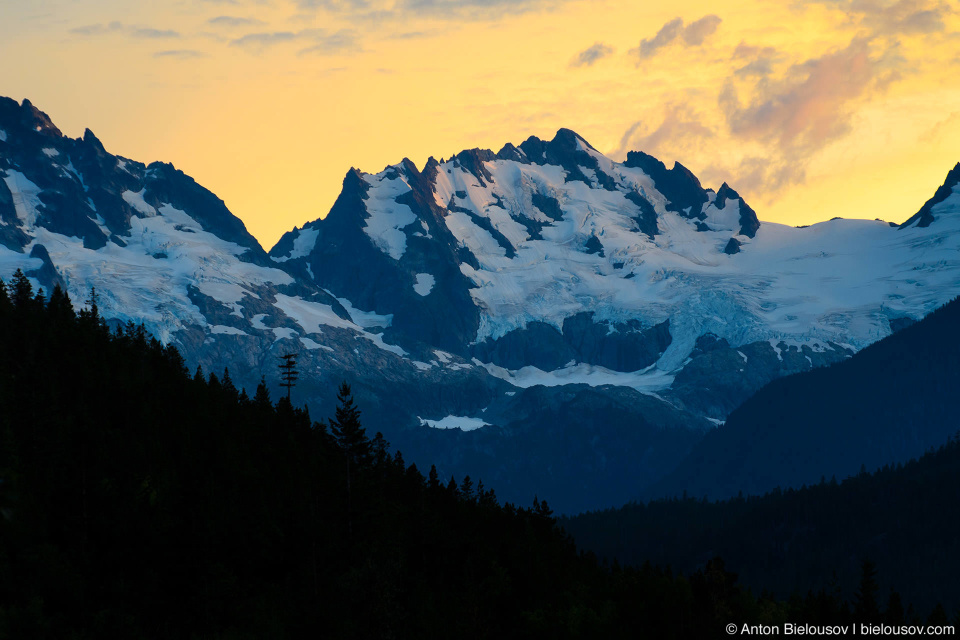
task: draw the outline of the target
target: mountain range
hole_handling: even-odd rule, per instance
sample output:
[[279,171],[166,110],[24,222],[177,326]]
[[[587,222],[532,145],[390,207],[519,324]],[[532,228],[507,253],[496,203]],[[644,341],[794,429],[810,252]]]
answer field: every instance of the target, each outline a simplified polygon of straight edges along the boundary
[[370,431],[381,431],[413,462],[436,465],[442,474],[481,478],[504,498],[526,503],[538,492],[564,513],[624,503],[662,482],[710,431],[761,387],[783,376],[838,362],[924,316],[960,293],[960,164],[922,209],[902,223],[837,219],[802,228],[760,222],[752,208],[727,183],[710,190],[678,162],[670,169],[647,153],[630,152],[623,163],[609,160],[573,131],[562,129],[549,142],[535,137],[497,151],[470,149],[418,168],[407,159],[374,174],[351,168],[330,214],[287,232],[268,253],[216,196],[170,164],[139,162],[109,153],[89,129],[78,140],[67,137],[32,103],[0,98],[0,276],[6,279],[18,268],[47,291],[59,283],[77,302],[95,299],[101,314],[116,323],[135,322],[182,352],[190,366],[218,372],[227,366],[235,382],[252,390],[262,377],[277,390],[279,355],[296,352],[301,376],[293,398],[319,416],[331,413],[338,382],[349,379]]

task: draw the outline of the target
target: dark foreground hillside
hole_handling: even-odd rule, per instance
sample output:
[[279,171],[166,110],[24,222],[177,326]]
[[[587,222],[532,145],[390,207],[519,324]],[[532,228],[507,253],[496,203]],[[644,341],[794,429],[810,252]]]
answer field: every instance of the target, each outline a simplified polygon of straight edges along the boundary
[[939,603],[960,614],[960,440],[956,439],[906,465],[888,466],[872,474],[865,472],[839,483],[834,479],[798,490],[774,491],[762,497],[737,498],[716,503],[692,498],[662,500],[576,516],[562,522],[580,546],[627,565],[647,562],[675,567],[681,571],[693,571],[720,554],[745,585],[770,590],[781,596],[821,589],[836,589],[849,597],[857,590],[864,558],[874,563],[879,573],[879,593],[886,598],[894,585],[906,600],[926,612]]
[[228,376],[187,375],[181,357],[134,327],[111,334],[92,305],[78,315],[59,289],[47,300],[31,291],[29,281],[18,273],[9,289],[0,284],[0,638],[551,638],[726,638],[725,624],[850,620],[854,610],[834,594],[822,592],[785,602],[751,596],[717,559],[687,577],[652,568],[628,569],[599,567],[593,556],[580,554],[557,526],[546,503],[534,500],[532,510],[499,505],[493,493],[468,480],[442,482],[389,454],[383,439],[366,437],[346,386],[330,424],[317,423],[284,399],[273,406],[263,385],[252,399],[234,387]]

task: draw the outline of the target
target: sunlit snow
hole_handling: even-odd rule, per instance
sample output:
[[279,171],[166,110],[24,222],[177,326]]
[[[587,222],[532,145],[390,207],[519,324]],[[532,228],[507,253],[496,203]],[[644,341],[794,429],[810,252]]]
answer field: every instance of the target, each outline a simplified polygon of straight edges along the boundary
[[438,420],[434,420],[419,418],[422,426],[427,426],[438,429],[460,429],[464,431],[469,431],[481,428],[489,425],[481,419],[476,418],[456,416],[450,415]]
[[430,274],[422,273],[418,273],[416,276],[416,282],[414,286],[414,289],[417,294],[421,296],[427,296],[431,291],[435,283],[434,277]]

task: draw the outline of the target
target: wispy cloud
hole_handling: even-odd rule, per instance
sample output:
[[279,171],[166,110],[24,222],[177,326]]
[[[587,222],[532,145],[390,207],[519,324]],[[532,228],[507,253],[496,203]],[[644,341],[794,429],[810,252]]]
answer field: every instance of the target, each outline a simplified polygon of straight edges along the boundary
[[[773,77],[767,69],[756,66],[751,73],[744,72],[754,63],[764,64],[776,56],[776,52],[737,47],[741,57],[751,58],[753,62],[736,70],[726,82],[719,96],[718,103],[732,137],[744,143],[757,143],[768,150],[764,157],[744,158],[738,170],[738,183],[751,188],[763,188],[768,194],[804,180],[806,167],[814,154],[850,132],[853,115],[859,105],[900,77],[900,62],[895,49],[874,53],[869,39],[856,38],[843,48],[789,67],[781,77]],[[744,91],[751,96],[745,101],[740,98]]]
[[948,3],[937,0],[802,0],[801,5],[817,4],[833,8],[843,12],[851,24],[869,29],[874,35],[917,35],[938,33],[946,31],[946,18],[952,14],[956,13],[956,9]]
[[843,49],[792,66],[781,81],[756,83],[756,96],[746,104],[741,103],[735,85],[729,79],[719,98],[719,102],[734,135],[754,140],[776,140],[783,146],[819,147],[848,130],[851,103],[894,78],[885,58],[872,55],[868,40],[857,38]]
[[302,10],[311,10],[322,9],[330,11],[342,12],[363,11],[370,9],[373,4],[368,0],[296,0],[297,6]]
[[609,56],[614,52],[614,48],[601,42],[597,42],[583,51],[579,52],[570,65],[572,67],[591,66],[601,59]]
[[214,26],[232,28],[248,26],[257,26],[265,24],[260,19],[223,15],[212,18],[207,21],[207,24]]
[[338,53],[360,51],[361,47],[356,32],[350,30],[342,30],[329,34],[325,33],[312,35],[309,39],[313,44],[297,52],[301,56],[316,55],[328,55]]
[[716,132],[704,124],[704,116],[684,104],[676,103],[667,105],[664,109],[664,114],[659,124],[652,128],[647,119],[638,120],[627,129],[621,138],[619,146],[610,155],[615,158],[622,158],[630,150],[640,150],[658,157],[676,159],[690,157],[708,141],[716,136]]
[[682,32],[682,37],[685,43],[690,46],[697,46],[702,45],[705,40],[716,31],[722,21],[719,16],[711,14],[703,17],[686,26]]
[[179,38],[181,34],[178,31],[166,29],[146,28],[132,28],[130,31],[130,35],[135,38],[152,39],[162,39]]
[[683,29],[683,20],[678,17],[664,24],[653,38],[641,40],[640,45],[629,52],[641,59],[649,58],[656,54],[658,50],[668,45],[677,39]]
[[396,33],[386,37],[392,40],[414,40],[433,37],[443,32],[442,30],[434,29],[435,30],[417,31],[411,31]]
[[554,8],[571,0],[296,0],[297,7],[304,12],[314,12],[320,10],[336,14],[358,22],[382,21],[416,17],[425,17],[443,19],[474,20],[497,20],[506,16]]
[[735,69],[734,75],[741,77],[755,77],[762,78],[771,75],[776,64],[784,62],[786,58],[785,54],[773,47],[768,46],[762,47],[752,46],[742,42],[735,48],[732,58],[737,64],[742,65]]
[[298,38],[298,34],[290,31],[284,31],[282,32],[272,32],[250,33],[231,41],[229,46],[234,46],[251,50],[261,50],[281,43],[294,41]]
[[305,46],[298,51],[298,55],[322,55],[361,50],[356,31],[345,29],[334,32],[330,32],[324,29],[305,29],[298,31],[260,32],[247,34],[231,41],[229,45],[244,49],[252,53],[259,54],[274,46],[286,43],[300,43]]
[[178,50],[168,50],[155,52],[152,57],[160,58],[186,60],[197,59],[209,57],[208,54],[198,50],[190,49],[180,49]]
[[118,21],[113,21],[108,23],[100,23],[81,26],[68,30],[71,34],[89,37],[110,34],[121,34],[140,39],[172,39],[181,37],[180,32],[169,29],[160,29],[148,27],[126,25]]
[[116,21],[105,24],[101,23],[86,25],[70,29],[69,32],[76,35],[87,36],[94,36],[117,32],[124,29],[123,23]]
[[921,135],[919,141],[925,143],[935,143],[939,142],[952,131],[960,131],[960,112],[953,112],[946,118],[936,124]]
[[688,24],[685,28],[683,19],[678,17],[665,23],[652,38],[641,40],[639,46],[630,50],[630,54],[636,57],[638,63],[655,55],[662,49],[675,42],[680,41],[687,46],[701,46],[709,36],[716,32],[722,20],[719,16],[710,14]]

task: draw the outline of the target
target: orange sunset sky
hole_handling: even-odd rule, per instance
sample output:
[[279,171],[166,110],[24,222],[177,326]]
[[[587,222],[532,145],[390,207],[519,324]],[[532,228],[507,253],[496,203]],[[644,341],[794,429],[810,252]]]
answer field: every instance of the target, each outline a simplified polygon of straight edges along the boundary
[[145,162],[167,160],[219,195],[267,249],[288,229],[327,214],[351,165],[373,173],[408,156],[421,167],[428,156],[447,157],[467,147],[493,148],[534,135],[549,139],[559,127],[569,127],[616,161],[638,148],[671,163],[678,159],[714,189],[724,180],[740,191],[763,219],[801,225],[839,216],[903,221],[931,195],[960,156],[960,8],[957,3],[926,0],[759,0],[648,2],[605,0],[187,0],[164,2],[119,0],[0,0],[0,94],[20,100],[27,97],[72,138],[91,127],[110,152]]

